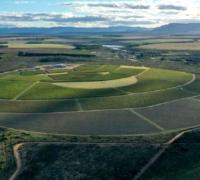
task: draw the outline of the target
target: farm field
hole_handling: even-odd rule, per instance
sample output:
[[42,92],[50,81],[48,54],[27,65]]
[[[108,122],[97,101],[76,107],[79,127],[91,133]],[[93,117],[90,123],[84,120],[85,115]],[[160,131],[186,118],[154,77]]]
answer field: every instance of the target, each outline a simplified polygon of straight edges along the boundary
[[0,98],[11,99],[9,98],[14,98],[16,96],[22,91],[26,88],[31,85],[31,82],[27,81],[23,81],[17,80],[16,81],[8,80],[1,79],[0,82]]
[[[173,101],[170,103],[166,103],[145,108],[131,108],[119,110],[96,110],[77,112],[59,112],[49,113],[49,111],[63,110],[68,111],[79,111],[74,101],[69,107],[61,105],[59,110],[59,104],[53,103],[49,107],[45,104],[39,109],[38,107],[33,111],[34,106],[30,106],[26,113],[19,113],[21,109],[18,109],[18,113],[0,113],[0,126],[11,127],[13,128],[31,131],[61,134],[74,134],[85,135],[89,134],[102,135],[121,135],[148,134],[178,130],[191,127],[199,126],[200,124],[199,118],[200,102],[199,100],[192,98],[185,98],[187,99]],[[22,105],[21,110],[22,112],[24,110]],[[54,110],[54,106],[58,108]],[[32,112],[28,112],[31,108]],[[40,110],[40,114],[36,112]]]
[[[132,178],[161,150],[165,147],[167,142],[183,131],[200,126],[199,116],[200,106],[200,81],[198,65],[190,66],[185,64],[197,62],[189,59],[198,56],[198,51],[187,50],[187,52],[166,50],[141,49],[140,46],[145,45],[183,44],[187,43],[195,45],[198,41],[198,37],[144,38],[138,39],[123,37],[84,36],[76,39],[67,37],[62,38],[8,38],[2,39],[1,44],[6,45],[13,43],[13,48],[3,47],[0,50],[0,78],[0,176],[7,180],[15,170],[15,161],[13,157],[13,145],[22,142],[26,143],[18,150],[22,163],[17,179],[26,179],[30,176],[35,178],[52,177],[76,177],[80,175],[84,177],[98,177],[108,179],[116,179],[113,174],[128,179]],[[194,163],[194,153],[198,155],[199,148],[197,144],[190,146],[191,138],[198,141],[198,135],[188,134],[170,146],[143,175],[140,179],[160,179],[164,177],[168,179],[179,178],[183,179],[199,177],[199,162]],[[180,165],[188,160],[190,167],[185,168]],[[166,58],[177,56],[173,63]],[[111,47],[122,47],[119,51],[105,46]],[[168,168],[171,172],[168,176],[164,173]],[[184,62],[185,66],[179,66],[179,60]],[[171,164],[166,159],[175,162]],[[160,58],[154,59],[155,54]],[[130,63],[129,58],[134,60]],[[44,157],[48,154],[48,159]]]
[[199,11],[200,0],[179,0],[164,2],[164,0],[107,0],[58,0],[54,1],[42,0],[2,0],[0,4],[0,180],[200,180],[200,15]]
[[150,44],[165,43],[181,43],[188,42],[192,42],[195,40],[191,38],[192,39],[188,38],[183,39],[175,38],[163,38],[161,39],[157,38],[159,39],[155,38],[151,38],[149,39],[140,39],[136,40],[138,39],[130,40],[125,40],[123,41],[122,39],[122,42],[129,43],[135,45],[146,45]]
[[69,49],[69,50],[74,48],[74,47],[68,44],[61,44],[58,42],[57,44],[55,43],[39,41],[31,41],[15,40],[12,40],[8,41],[6,45],[8,46],[8,48],[13,49]]
[[[186,72],[134,66],[108,65],[97,65],[82,65],[75,68],[63,71],[49,72],[38,70],[22,70],[18,72],[12,72],[0,75],[0,80],[5,82],[10,81],[16,82],[20,81],[29,83],[29,85],[9,99],[2,96],[0,107],[0,126],[8,127],[31,131],[60,134],[95,135],[126,135],[149,134],[162,132],[166,132],[199,125],[198,114],[200,103],[195,97],[199,94],[196,90],[198,85],[198,76]],[[116,85],[117,81],[122,86],[121,79],[127,79],[136,80],[135,84],[125,85],[121,87],[109,87],[112,83]],[[80,87],[58,87],[59,83],[68,84],[79,84]],[[99,89],[98,85],[93,83],[97,83],[109,86]],[[88,84],[86,89],[80,86],[84,85]],[[176,113],[183,110],[184,107],[184,113]],[[57,75],[62,77],[51,78]],[[191,84],[191,90],[187,89]],[[94,81],[96,77],[98,81]],[[165,103],[171,101],[171,103]]]
[[184,42],[182,43],[165,43],[151,44],[140,46],[138,47],[140,48],[147,49],[162,50],[169,50],[182,51],[186,50],[184,51],[199,51],[200,49],[200,42]]
[[41,114],[34,113],[32,114],[0,114],[0,125],[17,129],[21,129],[25,130],[42,132],[58,134],[68,134],[89,135],[87,134],[94,135],[115,135],[136,134],[153,133],[161,131],[151,124],[146,122],[138,116],[127,110],[121,110],[117,111],[113,111],[105,111],[83,112],[63,113]]
[[[66,70],[66,72],[51,73],[47,73],[39,71],[34,72],[34,70],[28,70],[0,75],[0,80],[16,82],[20,80],[24,82],[32,82],[32,87],[20,95],[17,99],[32,100],[65,99],[78,98],[82,98],[110,96],[118,96],[133,93],[147,92],[159,90],[164,90],[168,88],[172,88],[178,86],[183,86],[193,80],[194,76],[192,74],[178,71],[165,70],[157,69],[149,69],[145,67],[138,67],[130,66],[128,69],[127,66],[111,65],[83,65],[71,70]],[[52,91],[48,91],[49,88]],[[2,94],[2,99],[4,98]]]
[[191,99],[187,99],[176,101],[178,102],[167,103],[159,106],[139,109],[136,111],[147,117],[157,124],[166,129],[177,128],[184,128],[186,127],[199,125],[200,121],[199,122],[200,116],[199,118],[200,105],[200,101],[195,99],[196,98],[189,98]]

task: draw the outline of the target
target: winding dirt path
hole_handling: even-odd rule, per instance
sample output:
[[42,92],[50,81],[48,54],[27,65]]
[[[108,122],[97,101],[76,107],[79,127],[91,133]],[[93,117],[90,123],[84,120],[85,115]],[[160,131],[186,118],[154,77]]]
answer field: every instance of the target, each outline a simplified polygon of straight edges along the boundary
[[10,180],[15,180],[19,173],[21,169],[22,165],[20,155],[19,150],[23,145],[23,143],[22,143],[15,145],[13,148],[13,152],[16,162],[16,169],[12,176],[8,179]]

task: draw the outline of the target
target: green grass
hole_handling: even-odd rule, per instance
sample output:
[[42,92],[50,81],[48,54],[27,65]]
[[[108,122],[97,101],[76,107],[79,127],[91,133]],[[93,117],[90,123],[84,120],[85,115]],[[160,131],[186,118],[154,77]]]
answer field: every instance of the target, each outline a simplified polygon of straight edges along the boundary
[[86,99],[81,99],[80,101],[82,105],[83,109],[91,110],[92,109],[102,109],[129,108],[144,107],[173,100],[189,96],[191,96],[191,94],[178,89],[175,89],[171,90],[163,90],[163,91],[147,93],[143,94],[139,94],[127,95],[112,97],[106,97]]
[[[185,97],[191,96],[191,94],[187,92],[181,90],[177,90],[173,89],[175,90],[164,90],[159,92],[155,92],[143,94],[126,95],[120,96],[106,97],[84,98],[79,100],[84,110],[107,109],[129,108],[144,107],[168,101]],[[2,101],[0,104],[0,112],[46,112],[67,111],[78,110],[77,103],[76,105],[75,100],[70,100],[46,101],[40,100],[42,101],[26,101],[20,100],[22,101]]]
[[26,88],[32,84],[32,82],[27,81],[11,80],[4,80],[0,79],[0,98],[5,99],[9,99],[13,98]]
[[71,99],[75,98],[92,97],[105,96],[118,95],[125,94],[115,89],[101,89],[95,90],[83,89],[67,88],[61,87],[48,83],[43,82],[36,85],[36,86],[23,95],[20,99],[26,99],[35,100],[40,99],[38,100],[45,99]]
[[[125,95],[129,92],[137,93],[140,92],[145,92],[164,89],[174,87],[185,83],[192,79],[192,74],[183,72],[167,70],[159,69],[150,69],[140,76],[138,78],[139,81],[133,85],[119,88],[97,89],[87,89],[69,88],[59,87],[50,83],[57,81],[52,79],[48,76],[58,76],[59,82],[63,76],[63,80],[68,81],[94,81],[119,78],[135,75],[143,71],[145,69],[129,68],[119,68],[119,65],[84,65],[79,67],[74,70],[69,70],[69,74],[52,75],[40,74],[44,71],[38,71],[26,70],[18,72],[13,72],[6,74],[0,75],[0,81],[2,82],[0,86],[0,98],[12,98],[18,94],[22,91],[29,85],[37,81],[41,81],[39,83],[29,90],[23,95],[19,98],[26,100],[37,100],[60,99],[87,98],[94,97],[99,97],[116,96]],[[133,105],[138,104],[139,99],[143,99],[142,95],[136,95],[132,96],[125,96],[113,98],[113,97],[105,98],[107,99],[102,98],[105,103],[101,105],[110,104],[110,101],[120,100],[122,103],[122,107],[128,107]],[[102,100],[95,99],[88,102],[98,101],[95,106],[100,106],[98,105]],[[110,72],[110,74],[103,75],[98,72]],[[82,100],[84,105],[89,103],[84,103],[89,100]],[[151,94],[145,95],[149,98]],[[134,102],[130,102],[129,98],[132,100]],[[119,107],[117,102],[115,106]],[[114,107],[109,105],[108,105],[108,107]]]
[[44,74],[40,74],[43,72],[39,71],[23,71],[19,72],[12,72],[7,74],[1,75],[0,76],[0,81],[1,79],[6,80],[12,80],[10,81],[16,80],[31,81],[52,81],[52,79],[47,76],[49,75]]
[[[61,74],[62,75],[50,75],[51,78],[57,81],[79,82],[90,81],[99,81],[117,79],[122,78],[130,76],[136,75],[142,72],[145,69],[137,69],[129,68],[131,69],[125,68],[120,68],[120,66],[116,65],[83,65],[73,70],[69,71],[69,74],[65,75]],[[110,72],[106,75],[102,75],[103,72]]]
[[191,80],[192,78],[192,74],[178,71],[165,70],[161,69],[150,69],[140,76],[138,78],[138,83],[134,84],[135,85],[119,88],[119,89],[127,91],[136,93],[139,92],[146,92],[151,91],[164,89],[174,87],[185,83]]
[[50,112],[60,112],[71,111],[75,111],[79,110],[75,101],[76,100],[64,100],[66,101],[61,100],[59,101],[1,101],[0,106],[0,112],[11,112],[26,113],[30,113],[45,112],[43,113]]

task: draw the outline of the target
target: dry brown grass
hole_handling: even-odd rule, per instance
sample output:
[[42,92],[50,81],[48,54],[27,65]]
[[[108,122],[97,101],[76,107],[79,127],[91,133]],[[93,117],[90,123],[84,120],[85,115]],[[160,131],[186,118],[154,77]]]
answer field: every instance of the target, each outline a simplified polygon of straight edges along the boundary
[[63,87],[72,88],[89,89],[100,89],[111,88],[115,88],[119,87],[128,86],[137,83],[137,78],[133,76],[125,78],[124,78],[112,80],[104,81],[87,82],[67,82],[57,83],[53,83],[54,85]]
[[187,42],[183,43],[164,43],[152,44],[141,46],[139,47],[145,49],[150,49],[165,50],[180,50],[184,51],[184,50],[188,51],[186,50],[193,51],[200,51],[200,42],[186,43]]

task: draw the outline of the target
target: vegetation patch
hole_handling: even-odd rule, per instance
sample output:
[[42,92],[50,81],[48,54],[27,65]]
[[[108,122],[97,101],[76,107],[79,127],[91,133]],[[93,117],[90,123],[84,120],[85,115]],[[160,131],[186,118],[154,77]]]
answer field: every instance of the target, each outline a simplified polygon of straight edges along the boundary
[[[97,81],[101,81],[117,79],[124,78],[139,74],[140,73],[144,71],[144,69],[135,68],[127,69],[122,69],[117,65],[83,65],[76,68],[73,70],[69,71],[69,73],[66,77],[66,75],[50,75],[51,78],[58,81],[74,82],[78,82]],[[102,76],[101,72],[102,73],[106,73],[105,72],[107,73]]]
[[199,131],[187,133],[176,142],[169,147],[166,151],[141,178],[142,179],[146,180],[165,179],[176,179],[187,180],[189,179],[194,180],[199,179],[200,175],[200,146],[199,142],[200,138],[200,134]]
[[193,79],[192,74],[178,71],[165,70],[161,69],[150,69],[146,71],[141,75],[137,77],[138,79],[138,83],[134,84],[133,86],[129,86],[121,88],[119,89],[126,91],[135,93],[140,92],[147,92],[149,91],[160,90],[175,87],[183,84],[188,82]]
[[31,82],[26,81],[12,80],[8,80],[0,79],[0,98],[5,99],[11,99],[13,98],[26,88],[31,85]]
[[53,83],[41,82],[36,85],[22,96],[20,99],[35,100],[39,100],[58,99],[68,99],[79,98],[83,98],[88,97],[86,98],[95,97],[120,95],[125,94],[125,93],[112,88],[110,89],[86,89],[70,88],[62,87],[51,84]]
[[17,179],[23,180],[29,177],[36,179],[58,179],[62,178],[73,179],[92,179],[108,179],[112,180],[117,179],[123,179],[125,180],[132,179],[134,176],[155,152],[156,153],[159,148],[158,146],[149,144],[122,144],[121,145],[115,144],[111,145],[101,144],[81,144],[83,145],[57,144],[29,144],[24,146],[21,154],[23,158],[24,167],[21,172]]

